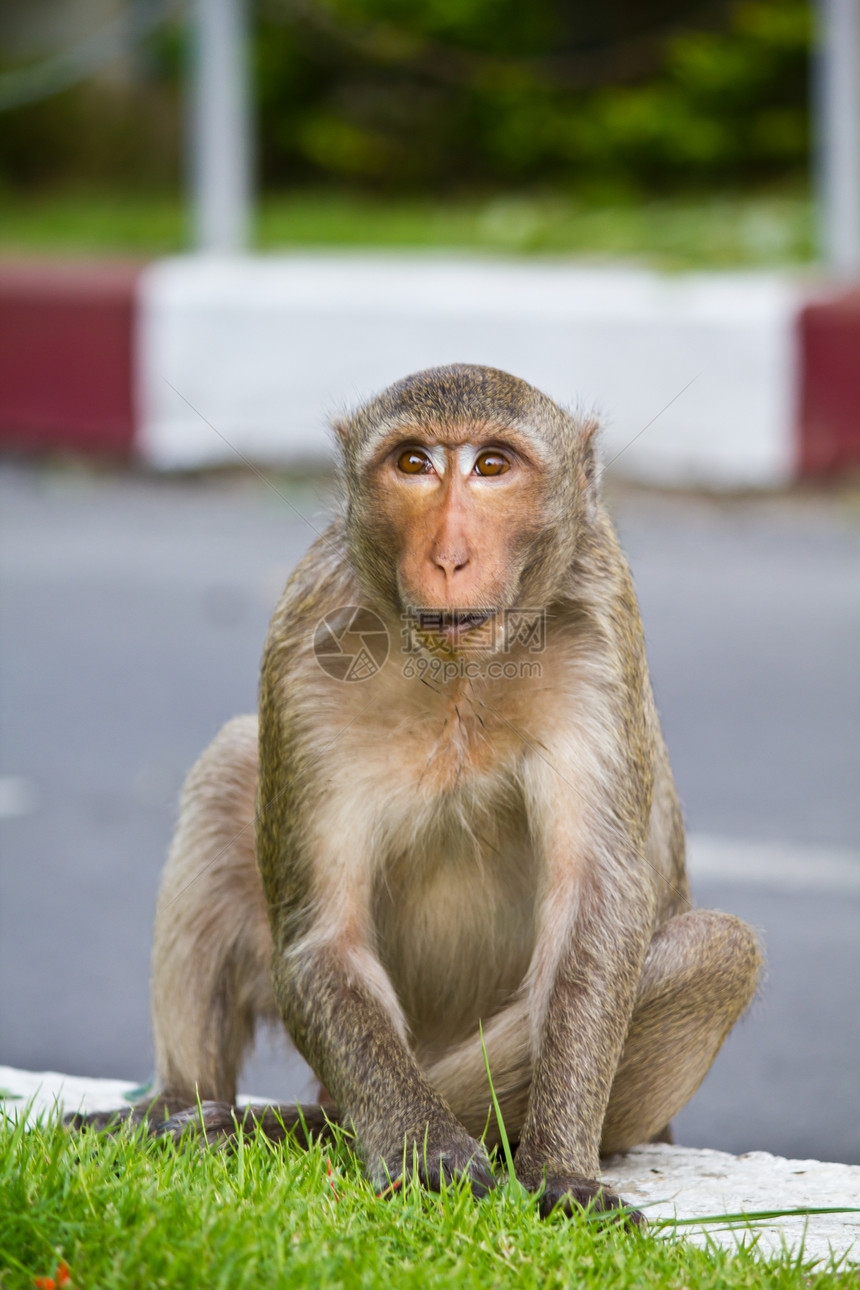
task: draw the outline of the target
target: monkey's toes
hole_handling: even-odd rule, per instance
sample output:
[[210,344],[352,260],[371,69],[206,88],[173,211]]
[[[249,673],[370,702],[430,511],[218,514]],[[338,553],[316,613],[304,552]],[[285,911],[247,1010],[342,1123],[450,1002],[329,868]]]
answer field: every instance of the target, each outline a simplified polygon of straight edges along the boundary
[[631,1229],[643,1226],[645,1221],[641,1212],[630,1206],[615,1193],[594,1180],[572,1175],[549,1175],[539,1198],[539,1212],[546,1218],[558,1209],[569,1217],[577,1210],[584,1210],[591,1214],[605,1215]]
[[117,1133],[126,1126],[135,1127],[145,1118],[146,1110],[135,1107],[126,1107],[115,1110],[99,1112],[76,1112],[64,1114],[62,1124],[67,1130]]
[[171,1139],[177,1143],[187,1138],[210,1147],[221,1147],[235,1140],[237,1129],[237,1122],[234,1105],[228,1103],[206,1101],[173,1114],[153,1128],[154,1137]]

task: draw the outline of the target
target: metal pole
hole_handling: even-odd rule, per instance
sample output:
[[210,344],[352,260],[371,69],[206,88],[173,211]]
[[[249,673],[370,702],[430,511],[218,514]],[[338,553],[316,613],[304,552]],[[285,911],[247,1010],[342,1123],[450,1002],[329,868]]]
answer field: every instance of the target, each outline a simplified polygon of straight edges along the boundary
[[247,50],[245,0],[192,0],[192,46],[190,158],[194,236],[194,244],[197,250],[223,253],[240,252],[248,247],[251,212],[251,161],[252,139]]
[[840,276],[857,276],[860,272],[860,0],[818,0],[819,28],[816,98],[820,238],[822,259],[831,272]]

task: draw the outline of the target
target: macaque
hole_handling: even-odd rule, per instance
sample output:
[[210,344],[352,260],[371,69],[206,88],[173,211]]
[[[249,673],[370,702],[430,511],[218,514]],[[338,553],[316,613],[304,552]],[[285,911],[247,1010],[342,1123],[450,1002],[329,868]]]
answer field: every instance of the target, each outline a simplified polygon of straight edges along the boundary
[[239,717],[226,726],[190,774],[158,902],[154,940],[152,998],[159,1097],[147,1110],[154,1129],[177,1134],[193,1121],[212,1140],[235,1129],[236,1080],[259,1019],[280,1019],[325,1090],[321,1105],[251,1110],[244,1121],[265,1132],[325,1133],[329,1122],[352,1130],[370,1178],[382,1188],[407,1171],[431,1188],[463,1175],[478,1196],[494,1185],[486,1150],[498,1143],[485,1055],[522,1185],[538,1194],[541,1213],[587,1205],[610,1212],[624,1203],[599,1182],[599,1156],[662,1137],[704,1077],[729,1030],[754,995],[762,958],[752,930],[731,915],[691,908],[682,820],[648,676],[639,612],[627,564],[599,495],[593,422],[572,416],[527,383],[492,368],[456,365],[412,374],[337,424],[344,509],[295,569],[271,620],[262,663],[258,716]]

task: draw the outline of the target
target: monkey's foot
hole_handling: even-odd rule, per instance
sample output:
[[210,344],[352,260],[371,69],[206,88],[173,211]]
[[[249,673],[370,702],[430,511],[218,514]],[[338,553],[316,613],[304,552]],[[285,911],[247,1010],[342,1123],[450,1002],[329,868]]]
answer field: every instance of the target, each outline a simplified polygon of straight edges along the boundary
[[178,1142],[187,1134],[202,1133],[208,1146],[218,1146],[235,1136],[237,1129],[234,1106],[227,1103],[202,1102],[199,1109],[196,1105],[170,1115],[162,1102],[156,1101],[145,1106],[126,1108],[110,1112],[74,1113],[64,1117],[63,1124],[70,1129],[117,1133],[128,1127],[133,1129],[146,1122],[148,1135],[160,1138],[170,1138]]
[[63,1126],[70,1130],[104,1132],[115,1134],[126,1128],[135,1129],[148,1119],[157,1120],[164,1117],[165,1111],[157,1100],[149,1103],[107,1111],[86,1113],[82,1112],[67,1113],[63,1118]]
[[590,1214],[603,1215],[632,1229],[644,1225],[645,1220],[641,1212],[630,1206],[615,1193],[594,1180],[574,1175],[548,1175],[545,1184],[539,1196],[538,1206],[541,1217],[547,1217],[557,1210],[570,1217],[575,1211],[583,1210]]
[[307,1147],[316,1139],[332,1140],[339,1118],[334,1105],[309,1104],[259,1105],[253,1104],[241,1107],[225,1102],[205,1101],[175,1113],[152,1127],[153,1136],[170,1138],[178,1142],[187,1134],[199,1134],[199,1145],[220,1148],[235,1142],[240,1126],[246,1136],[260,1135],[279,1144],[291,1135],[300,1146]]
[[236,1137],[240,1125],[247,1135],[261,1134],[274,1142],[283,1142],[290,1134],[304,1148],[317,1139],[331,1139],[339,1122],[338,1110],[331,1104],[250,1105],[240,1108],[226,1102],[206,1101],[188,1106],[186,1093],[183,1099],[168,1095],[160,1095],[147,1103],[106,1112],[72,1113],[65,1116],[63,1122],[69,1130],[117,1133],[127,1127],[135,1129],[145,1122],[150,1136],[171,1138],[177,1142],[187,1133],[199,1133],[209,1146],[222,1146]]
[[177,1112],[152,1127],[154,1137],[170,1139],[177,1143],[189,1140],[211,1148],[223,1147],[235,1138],[238,1129],[237,1110],[231,1103],[204,1101],[199,1104]]
[[[474,1198],[480,1199],[496,1186],[485,1149],[479,1143],[464,1133],[434,1142],[415,1141],[411,1161],[409,1146],[406,1155],[406,1177],[414,1176],[430,1191],[440,1191],[443,1186],[463,1177],[468,1180]],[[397,1155],[392,1154],[371,1171],[372,1180],[380,1195],[391,1195],[402,1174],[404,1158],[402,1149]]]

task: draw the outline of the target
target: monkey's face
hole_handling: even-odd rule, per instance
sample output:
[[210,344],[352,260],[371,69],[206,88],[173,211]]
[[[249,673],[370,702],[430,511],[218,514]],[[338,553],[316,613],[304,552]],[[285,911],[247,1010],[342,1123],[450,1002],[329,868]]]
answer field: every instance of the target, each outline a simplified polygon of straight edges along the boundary
[[462,646],[474,651],[487,620],[517,603],[524,571],[537,535],[545,528],[544,470],[535,453],[535,445],[508,428],[471,422],[444,426],[420,425],[396,427],[378,446],[368,472],[369,507],[363,509],[378,570],[388,564],[397,602],[421,631],[423,610],[428,636],[441,648],[455,653]]
[[[566,589],[579,532],[593,492],[593,423],[578,421],[529,384],[496,369],[462,363],[416,373],[392,385],[346,420],[335,423],[341,447],[351,562],[367,594],[393,615],[409,612],[411,625],[420,624],[420,610],[427,611],[431,648],[481,650],[481,628],[506,610],[543,608]],[[483,638],[503,644],[504,631],[483,631]]]

